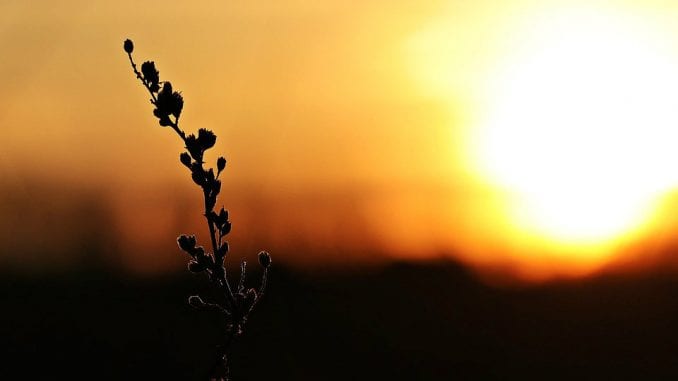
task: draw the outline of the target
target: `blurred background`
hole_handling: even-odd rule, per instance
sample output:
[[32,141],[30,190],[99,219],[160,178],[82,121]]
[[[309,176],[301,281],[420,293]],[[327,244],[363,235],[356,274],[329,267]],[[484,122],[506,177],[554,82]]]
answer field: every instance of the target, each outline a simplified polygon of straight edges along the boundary
[[202,243],[209,237],[202,216],[202,196],[177,158],[184,148],[172,131],[158,126],[145,90],[134,77],[121,42],[134,39],[136,61],[155,60],[162,80],[170,80],[186,99],[180,125],[189,133],[208,127],[219,137],[208,162],[223,154],[228,160],[220,201],[231,212],[230,268],[242,258],[254,263],[259,249],[271,252],[275,263],[269,292],[242,338],[233,370],[235,379],[477,379],[668,378],[678,375],[677,280],[678,151],[673,146],[678,137],[678,6],[666,1],[534,1],[303,1],[115,1],[6,1],[0,2],[0,132],[0,261],[2,369],[36,377],[119,379],[198,379],[214,341],[215,320],[186,306],[187,296],[209,289],[206,281],[185,271],[187,258],[175,246],[178,234],[195,234]]

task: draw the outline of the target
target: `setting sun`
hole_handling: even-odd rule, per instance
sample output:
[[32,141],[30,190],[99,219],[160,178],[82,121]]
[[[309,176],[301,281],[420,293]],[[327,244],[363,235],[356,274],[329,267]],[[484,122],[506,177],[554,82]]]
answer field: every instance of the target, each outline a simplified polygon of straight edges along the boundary
[[[494,208],[494,221],[505,236],[504,245],[518,250],[517,260],[530,266],[540,261],[570,261],[570,266],[592,269],[607,260],[617,246],[636,237],[652,223],[659,202],[678,182],[673,164],[678,158],[673,147],[678,138],[678,60],[670,28],[658,12],[641,12],[630,5],[618,6],[571,3],[567,6],[534,4],[521,10],[507,6],[502,12],[478,16],[473,24],[459,26],[456,8],[411,40],[415,75],[426,90],[438,97],[446,97],[457,104],[461,90],[467,103],[466,122],[460,134],[465,143],[463,148],[470,172],[503,200],[504,208]],[[454,41],[459,34],[475,37],[475,43]]]
[[521,201],[514,215],[515,223],[554,239],[577,243],[601,243],[636,228],[647,220],[653,202],[677,180],[671,164],[677,159],[672,146],[678,137],[678,108],[675,101],[678,97],[677,60],[649,25],[616,14],[587,11],[560,12],[554,15],[547,15],[532,26],[516,55],[510,58],[499,71],[486,120],[477,131],[475,149],[480,168],[489,179]]

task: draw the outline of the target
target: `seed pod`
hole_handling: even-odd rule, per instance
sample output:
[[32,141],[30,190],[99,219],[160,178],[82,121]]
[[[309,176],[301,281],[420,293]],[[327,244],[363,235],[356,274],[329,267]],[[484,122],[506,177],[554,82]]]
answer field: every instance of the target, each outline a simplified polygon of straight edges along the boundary
[[124,42],[124,51],[131,54],[133,52],[134,48],[133,42],[129,39],[126,39]]
[[262,267],[267,268],[271,265],[272,260],[270,254],[265,251],[261,251],[258,256],[259,262]]

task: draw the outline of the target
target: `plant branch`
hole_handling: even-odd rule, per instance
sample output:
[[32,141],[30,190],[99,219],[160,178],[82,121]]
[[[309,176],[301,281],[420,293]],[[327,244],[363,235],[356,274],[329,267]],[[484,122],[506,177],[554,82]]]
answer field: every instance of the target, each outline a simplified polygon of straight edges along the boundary
[[210,235],[211,253],[197,245],[195,236],[181,235],[177,240],[179,247],[191,257],[188,266],[189,270],[194,273],[205,272],[211,281],[224,297],[223,303],[206,303],[198,296],[191,296],[188,300],[189,304],[198,309],[218,312],[225,318],[226,332],[216,350],[216,361],[211,371],[210,379],[221,380],[228,380],[229,368],[228,357],[233,343],[242,333],[249,315],[264,295],[271,259],[270,255],[263,251],[258,254],[259,263],[264,268],[259,290],[245,288],[246,262],[242,261],[240,278],[235,291],[231,287],[224,262],[228,249],[228,243],[222,238],[230,233],[231,227],[227,211],[222,207],[218,215],[214,210],[221,187],[220,175],[226,165],[226,159],[220,156],[216,163],[216,175],[213,168],[204,169],[204,153],[215,145],[216,135],[211,131],[201,128],[197,134],[188,135],[179,127],[179,120],[184,104],[183,96],[173,89],[170,81],[160,81],[159,73],[153,61],[145,61],[139,69],[132,56],[134,47],[131,40],[125,40],[124,47],[135,75],[151,96],[151,104],[155,107],[153,113],[161,127],[169,127],[181,138],[186,150],[179,157],[181,163],[190,170],[192,180],[203,190],[204,214]]

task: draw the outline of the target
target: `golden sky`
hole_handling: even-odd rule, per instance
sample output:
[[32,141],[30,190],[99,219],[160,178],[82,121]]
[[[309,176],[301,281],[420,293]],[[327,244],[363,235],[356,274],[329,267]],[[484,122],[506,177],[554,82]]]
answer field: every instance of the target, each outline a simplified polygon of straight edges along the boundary
[[[184,227],[177,219],[196,192],[177,158],[182,149],[174,134],[157,126],[143,88],[135,80],[121,46],[125,38],[134,39],[136,61],[155,60],[162,79],[169,79],[187,100],[181,120],[185,130],[213,129],[219,138],[213,154],[222,153],[229,159],[224,197],[233,214],[235,242],[256,242],[260,231],[269,250],[302,247],[305,254],[290,254],[289,261],[322,260],[317,252],[332,252],[332,261],[355,260],[362,252],[379,251],[396,258],[422,258],[449,255],[480,268],[508,268],[525,277],[584,274],[611,263],[632,246],[664,251],[671,232],[670,195],[678,181],[672,145],[678,120],[678,5],[668,1],[268,1],[60,1],[5,1],[0,4],[0,74],[0,122],[4,143],[0,155],[0,186],[26,188],[37,182],[106,189],[121,235],[132,242],[171,239]],[[164,212],[163,223],[149,228],[149,216]]]

